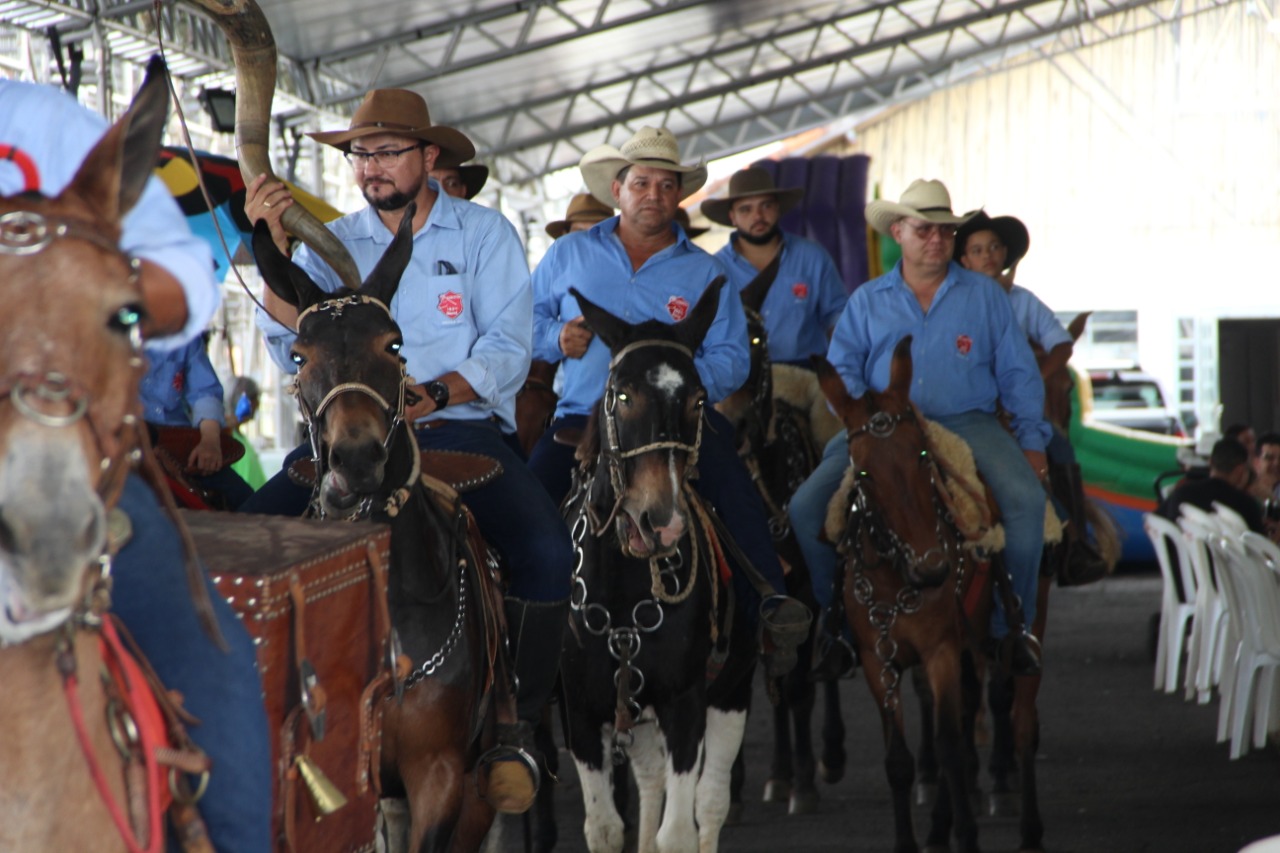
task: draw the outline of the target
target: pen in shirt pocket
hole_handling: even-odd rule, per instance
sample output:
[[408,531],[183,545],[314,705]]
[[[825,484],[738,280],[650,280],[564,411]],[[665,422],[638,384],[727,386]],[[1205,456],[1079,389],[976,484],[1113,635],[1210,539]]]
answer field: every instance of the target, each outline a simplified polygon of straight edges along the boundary
[[456,275],[458,270],[449,262],[445,260],[439,260],[436,265],[437,275]]

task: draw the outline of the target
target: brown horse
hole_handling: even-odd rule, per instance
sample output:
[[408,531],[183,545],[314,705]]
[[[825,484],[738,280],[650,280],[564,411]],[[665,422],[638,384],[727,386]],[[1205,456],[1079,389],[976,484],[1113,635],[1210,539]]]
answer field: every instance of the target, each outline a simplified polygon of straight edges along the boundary
[[[149,178],[166,117],[163,66],[153,66],[132,107],[91,150],[71,183],[54,199],[33,192],[0,199],[0,278],[11,291],[0,320],[0,563],[0,678],[6,697],[0,704],[0,771],[10,783],[0,786],[0,850],[118,850],[163,848],[159,800],[165,781],[154,773],[156,744],[126,745],[134,773],[145,764],[145,787],[131,790],[145,807],[131,819],[125,762],[113,739],[109,722],[120,732],[125,717],[113,703],[114,689],[103,684],[100,639],[112,636],[103,615],[109,600],[109,585],[102,579],[116,544],[109,535],[111,511],[145,445],[137,390],[145,365],[140,351],[143,297],[137,264],[120,250],[121,224]],[[96,786],[89,767],[98,764],[102,783]]]
[[[887,749],[885,764],[892,792],[898,852],[917,850],[909,806],[915,768],[905,739],[900,698],[902,673],[917,664],[923,668],[934,702],[933,722],[943,775],[928,838],[929,849],[946,850],[952,825],[962,851],[977,851],[977,826],[969,793],[972,773],[964,743],[964,709],[977,699],[962,696],[962,655],[985,630],[990,606],[986,575],[977,570],[977,561],[966,553],[948,505],[941,472],[923,422],[909,398],[912,367],[909,336],[895,347],[888,388],[853,399],[832,367],[822,360],[818,373],[823,390],[848,430],[850,499],[840,547],[845,563],[843,596],[848,622],[855,636],[869,687],[880,709]],[[972,595],[978,606],[968,614],[962,604]]]
[[397,695],[382,702],[381,774],[384,797],[407,797],[410,822],[407,839],[410,851],[478,850],[495,814],[481,794],[489,782],[480,757],[495,743],[494,727],[502,711],[515,721],[499,616],[502,611],[492,572],[469,534],[469,517],[456,496],[428,490],[421,476],[418,444],[404,417],[407,380],[400,351],[402,336],[388,309],[412,252],[412,204],[387,252],[358,292],[328,294],[277,250],[263,222],[254,233],[255,255],[265,280],[276,294],[299,309],[298,334],[290,354],[299,367],[294,390],[311,432],[316,479],[313,512],[328,519],[368,518],[390,522],[392,533],[388,599],[395,631],[412,668],[402,663]]

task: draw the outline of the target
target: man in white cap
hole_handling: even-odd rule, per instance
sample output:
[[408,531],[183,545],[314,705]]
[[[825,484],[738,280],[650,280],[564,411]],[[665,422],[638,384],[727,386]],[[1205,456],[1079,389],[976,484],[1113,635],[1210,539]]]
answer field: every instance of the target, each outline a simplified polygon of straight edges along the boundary
[[[990,635],[1001,643],[1016,675],[1039,671],[1039,644],[1026,628],[1034,621],[1039,568],[1043,543],[1046,494],[1041,481],[1048,475],[1044,450],[1052,431],[1043,417],[1044,391],[1035,359],[1002,288],[988,276],[964,268],[952,260],[956,229],[977,213],[954,214],[947,188],[937,180],[916,180],[896,203],[877,199],[866,206],[867,221],[880,233],[892,236],[902,247],[902,260],[888,273],[861,286],[851,297],[834,331],[827,356],[854,398],[888,386],[893,349],[904,336],[912,335],[913,380],[911,398],[922,414],[960,435],[971,446],[978,468],[997,499],[1006,533],[1005,560],[1024,614],[1005,614],[998,595]],[[822,462],[793,497],[788,512],[813,578],[816,598],[825,609],[833,603],[837,553],[817,538],[829,503],[848,465],[846,435],[842,431],[826,448]],[[996,417],[996,400],[1012,415],[1012,435]]]
[[848,297],[830,254],[818,243],[798,235],[782,232],[778,225],[781,216],[794,207],[804,195],[801,188],[778,189],[768,170],[753,166],[732,175],[727,196],[703,201],[701,211],[708,220],[735,228],[728,243],[715,255],[723,262],[736,291],[740,292],[778,257],[778,268],[760,309],[768,339],[770,361],[809,367],[809,356],[825,354],[831,332]]
[[[411,201],[416,203],[412,258],[390,308],[404,335],[402,354],[421,401],[405,410],[422,448],[471,451],[499,460],[504,471],[494,481],[462,496],[488,542],[502,553],[511,580],[505,609],[518,689],[519,727],[499,727],[501,743],[532,752],[532,730],[550,696],[557,676],[561,633],[569,610],[571,543],[560,513],[514,450],[515,396],[524,381],[530,361],[531,296],[524,250],[511,224],[497,211],[454,199],[429,174],[439,158],[459,164],[475,156],[472,144],[456,129],[432,124],[424,99],[412,90],[384,89],[369,92],[346,130],[309,134],[345,153],[369,207],[329,223],[366,278],[383,256]],[[487,797],[498,811],[521,812],[531,804],[536,784],[521,761],[497,761],[491,768]],[[311,452],[306,444],[286,457],[285,468],[241,507],[243,511],[302,515],[310,492],[294,484],[285,473],[293,459]],[[291,201],[286,187],[258,179],[248,186],[245,211],[252,222],[265,218],[281,251],[288,249],[279,217]],[[289,357],[297,312],[268,293],[273,317],[258,313],[273,359],[287,372],[297,371]],[[342,284],[328,265],[304,245],[293,258],[321,288],[336,292]]]
[[[706,169],[681,163],[676,139],[668,129],[644,127],[620,148],[601,146],[583,156],[580,168],[587,187],[600,202],[617,206],[621,213],[584,230],[557,239],[534,272],[534,358],[562,365],[563,387],[553,423],[531,454],[530,467],[558,503],[568,493],[575,451],[553,441],[561,429],[581,429],[606,386],[610,352],[583,324],[581,310],[568,288],[575,287],[596,304],[633,324],[655,319],[669,324],[683,318],[714,279],[724,274],[721,263],[691,242],[674,220],[678,204],[705,183]],[[734,447],[732,426],[708,405],[708,428],[702,431],[697,488],[724,519],[739,546],[778,596],[785,590],[782,570],[770,539],[764,507]],[[718,313],[694,359],[710,402],[714,403],[736,390],[747,377],[749,359],[744,312],[735,292],[726,287],[720,291]],[[740,612],[754,624],[761,601],[742,570],[733,572],[735,592],[746,605]],[[775,652],[765,661],[774,676],[794,665],[794,648],[782,632],[774,632]],[[779,598],[770,621],[790,618],[803,605]]]

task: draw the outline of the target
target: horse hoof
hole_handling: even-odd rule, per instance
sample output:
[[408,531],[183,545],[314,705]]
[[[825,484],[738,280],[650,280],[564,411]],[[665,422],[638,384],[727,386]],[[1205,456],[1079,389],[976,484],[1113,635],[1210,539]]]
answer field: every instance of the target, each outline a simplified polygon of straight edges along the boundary
[[823,782],[830,784],[836,784],[842,780],[845,772],[845,765],[843,760],[838,763],[833,762],[829,763],[824,760],[820,760],[818,764],[818,773]]
[[743,803],[732,803],[729,807],[723,826],[732,826],[740,824],[742,820],[744,808]]
[[816,791],[794,791],[791,795],[788,808],[788,815],[793,816],[815,814],[818,810],[819,796]]
[[790,781],[783,779],[771,779],[766,782],[763,795],[763,801],[768,802],[779,803],[788,802],[792,795],[792,787]]
[[988,798],[987,814],[991,817],[998,818],[1016,818],[1021,814],[1017,795],[1010,793],[991,793]]
[[938,786],[936,782],[918,782],[915,786],[916,795],[915,800],[916,805],[922,807],[929,807],[933,805],[937,798]]

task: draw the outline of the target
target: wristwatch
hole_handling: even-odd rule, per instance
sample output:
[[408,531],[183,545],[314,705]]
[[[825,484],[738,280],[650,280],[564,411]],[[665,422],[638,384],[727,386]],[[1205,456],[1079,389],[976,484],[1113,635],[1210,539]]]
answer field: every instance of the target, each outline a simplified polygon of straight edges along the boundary
[[426,383],[424,387],[425,392],[433,401],[437,410],[445,408],[448,404],[450,395],[448,384],[438,379]]

